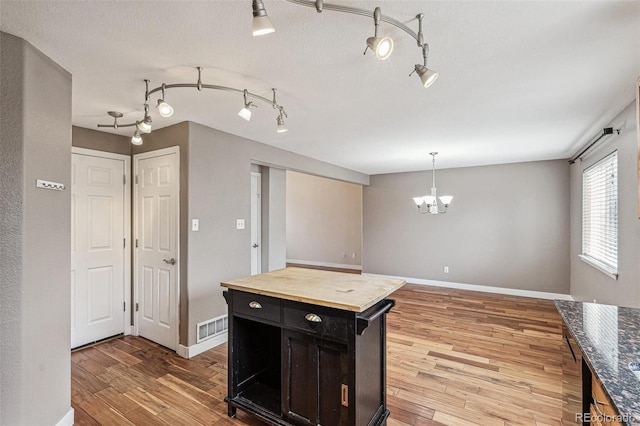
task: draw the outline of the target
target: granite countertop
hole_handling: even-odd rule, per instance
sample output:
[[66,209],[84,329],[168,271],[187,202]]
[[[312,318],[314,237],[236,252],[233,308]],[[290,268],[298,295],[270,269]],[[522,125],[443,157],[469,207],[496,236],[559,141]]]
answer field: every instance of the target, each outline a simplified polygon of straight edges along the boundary
[[640,309],[629,308],[590,303],[556,300],[555,304],[569,330],[576,340],[592,370],[601,382],[606,392],[623,418],[623,423],[630,425],[640,424],[640,374],[637,378],[629,364],[640,361]]
[[363,275],[290,267],[248,277],[221,282],[221,286],[236,290],[290,300],[357,312],[362,312],[404,285],[404,280],[389,279],[378,277],[371,277]]

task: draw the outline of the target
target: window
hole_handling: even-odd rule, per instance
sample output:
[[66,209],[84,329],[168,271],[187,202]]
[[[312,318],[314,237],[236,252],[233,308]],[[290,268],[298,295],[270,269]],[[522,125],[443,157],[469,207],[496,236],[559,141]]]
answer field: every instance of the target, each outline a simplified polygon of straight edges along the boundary
[[583,171],[583,209],[582,232],[582,252],[581,259],[617,280],[618,228],[617,155],[617,151],[609,155]]

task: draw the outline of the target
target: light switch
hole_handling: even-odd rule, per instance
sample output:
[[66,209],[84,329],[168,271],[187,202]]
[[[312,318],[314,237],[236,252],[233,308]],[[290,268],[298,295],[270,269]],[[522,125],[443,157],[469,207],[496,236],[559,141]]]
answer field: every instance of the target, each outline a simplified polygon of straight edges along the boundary
[[197,219],[192,219],[192,231],[199,231],[199,220]]
[[245,229],[245,220],[243,219],[237,219],[236,225],[236,229],[238,230]]

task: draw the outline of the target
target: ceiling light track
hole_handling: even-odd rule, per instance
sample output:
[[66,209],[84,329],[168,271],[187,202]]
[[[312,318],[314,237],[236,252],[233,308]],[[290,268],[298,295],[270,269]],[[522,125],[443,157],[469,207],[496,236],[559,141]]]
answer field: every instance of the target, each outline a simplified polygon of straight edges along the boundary
[[[368,17],[372,16],[371,10],[362,9],[353,7],[328,3],[322,1],[300,0],[285,0],[289,2],[308,7],[315,8],[320,13],[324,10],[330,10],[338,12],[346,13]],[[416,40],[419,47],[422,45],[421,37],[412,30],[409,27],[395,19],[380,13],[380,20],[390,24],[402,30]],[[424,15],[422,13],[416,16],[419,17]]]
[[[438,73],[427,68],[428,44],[424,43],[423,24],[424,14],[420,13],[415,16],[418,21],[418,29],[417,33],[403,23],[391,17],[382,14],[380,8],[376,7],[372,13],[368,10],[349,6],[327,3],[322,0],[285,0],[291,3],[311,8],[315,8],[318,13],[328,10],[374,18],[375,32],[374,36],[367,39],[365,53],[368,49],[372,50],[378,59],[385,60],[390,56],[393,50],[393,40],[389,37],[379,37],[377,32],[381,21],[397,27],[416,40],[417,46],[421,48],[423,53],[423,64],[416,64],[413,71],[408,75],[410,76],[415,72],[421,80],[423,87],[427,88],[437,79]],[[253,24],[254,28],[253,35],[258,36],[276,31],[269,20],[268,22],[269,31],[256,31],[256,28],[262,28],[266,20],[268,20],[267,13],[262,0],[253,0]]]
[[152,120],[149,113],[150,96],[160,91],[162,95],[158,100],[157,106],[159,114],[163,117],[169,117],[173,115],[174,109],[166,101],[166,93],[168,89],[183,88],[194,88],[200,91],[206,89],[217,90],[242,94],[244,102],[243,107],[239,114],[243,118],[249,122],[251,118],[251,113],[250,108],[258,106],[253,103],[253,100],[260,101],[270,105],[279,112],[276,118],[276,129],[279,134],[288,130],[284,123],[284,118],[288,116],[285,111],[283,106],[278,103],[276,99],[276,88],[271,89],[273,94],[272,99],[250,92],[246,89],[239,89],[226,86],[207,84],[203,84],[201,78],[202,67],[197,67],[198,75],[198,79],[196,83],[181,83],[167,84],[163,83],[159,86],[150,90],[149,87],[150,80],[144,80],[146,87],[145,91],[144,116],[142,120],[124,124],[119,123],[118,119],[123,117],[122,113],[110,110],[107,114],[114,118],[113,124],[98,124],[97,128],[112,128],[116,130],[122,127],[137,127],[131,140],[132,144],[138,145],[142,145],[142,139],[140,133],[150,133]]

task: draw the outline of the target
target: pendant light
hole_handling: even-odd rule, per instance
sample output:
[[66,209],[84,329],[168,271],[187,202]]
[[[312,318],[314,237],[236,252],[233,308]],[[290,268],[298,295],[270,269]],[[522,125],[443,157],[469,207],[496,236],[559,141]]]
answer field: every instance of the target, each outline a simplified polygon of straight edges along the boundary
[[[413,199],[420,213],[425,214],[442,214],[446,213],[448,208],[452,201],[453,197],[448,195],[437,197],[437,190],[435,182],[435,156],[439,153],[435,152],[431,152],[432,160],[432,187],[429,195],[414,197]],[[443,206],[442,211],[438,206],[438,199]]]

